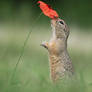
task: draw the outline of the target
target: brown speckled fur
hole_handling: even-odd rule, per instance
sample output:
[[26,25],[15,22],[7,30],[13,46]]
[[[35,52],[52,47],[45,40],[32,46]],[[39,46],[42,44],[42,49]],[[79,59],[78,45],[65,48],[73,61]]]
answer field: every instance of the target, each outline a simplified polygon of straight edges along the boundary
[[[71,77],[73,74],[73,70],[72,63],[68,54],[67,47],[67,39],[69,35],[69,30],[65,22],[62,20],[58,18],[59,19],[55,19],[51,20],[51,22],[52,30],[53,34],[50,41],[48,42],[42,43],[43,48],[44,47],[48,50],[49,54],[50,66],[50,71],[51,79],[54,81],[56,81],[65,77]],[[63,24],[59,22],[62,21],[63,23]]]

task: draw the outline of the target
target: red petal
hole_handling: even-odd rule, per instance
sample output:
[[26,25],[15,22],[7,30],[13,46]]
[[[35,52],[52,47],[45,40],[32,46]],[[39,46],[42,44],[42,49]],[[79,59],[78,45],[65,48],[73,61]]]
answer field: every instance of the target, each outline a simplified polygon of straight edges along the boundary
[[41,1],[36,2],[41,5],[39,5],[39,6],[43,13],[47,16],[53,19],[54,18],[58,18],[59,16],[56,11],[51,8],[50,6],[45,3]]

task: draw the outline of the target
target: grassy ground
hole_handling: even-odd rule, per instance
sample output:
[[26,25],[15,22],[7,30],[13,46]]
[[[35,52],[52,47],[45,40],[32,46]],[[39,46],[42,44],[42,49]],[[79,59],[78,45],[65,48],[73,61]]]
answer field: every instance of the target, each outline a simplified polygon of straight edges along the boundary
[[[92,44],[91,39],[92,41],[92,33],[76,32],[75,29],[71,29],[71,32],[68,43],[68,50],[72,59],[75,70],[75,74],[77,78],[75,82],[67,82],[67,84],[63,85],[62,84],[64,83],[54,85],[51,81],[49,75],[49,67],[48,56],[47,52],[44,48],[40,47],[40,43],[45,40],[49,40],[51,33],[49,28],[47,28],[48,30],[39,28],[41,27],[34,28],[34,29],[31,35],[25,48],[25,51],[19,63],[15,73],[14,73],[15,66],[18,60],[24,41],[25,40],[30,29],[31,28],[23,27],[19,28],[15,27],[8,27],[10,26],[3,27],[3,25],[0,29],[0,92],[75,92],[92,92],[92,73],[91,69],[92,65],[92,47],[91,49]],[[13,72],[14,74],[14,76],[12,78]]]

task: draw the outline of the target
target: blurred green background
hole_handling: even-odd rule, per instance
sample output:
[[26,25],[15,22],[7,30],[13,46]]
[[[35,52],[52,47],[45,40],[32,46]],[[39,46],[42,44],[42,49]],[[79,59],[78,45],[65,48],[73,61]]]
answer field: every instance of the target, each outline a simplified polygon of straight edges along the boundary
[[[46,40],[47,41],[50,39],[51,35],[50,19],[41,13],[41,11],[37,4],[37,0],[0,0],[0,92],[75,92],[92,92],[92,40],[92,11],[92,1],[90,0],[42,0],[52,6],[59,14],[61,18],[65,20],[65,21],[68,25],[70,29],[70,35],[68,41],[68,50],[72,60],[75,70],[75,74],[77,78],[76,83],[71,83],[69,82],[66,87],[66,85],[62,85],[63,84],[61,81],[61,85],[54,85],[51,82],[49,75],[49,67],[48,54],[46,50],[40,46],[41,42]],[[28,35],[31,30],[31,33],[25,47],[24,53],[20,52],[23,48],[24,41],[26,40]],[[17,67],[15,72],[16,63],[18,62],[19,57],[22,53],[23,54]]]

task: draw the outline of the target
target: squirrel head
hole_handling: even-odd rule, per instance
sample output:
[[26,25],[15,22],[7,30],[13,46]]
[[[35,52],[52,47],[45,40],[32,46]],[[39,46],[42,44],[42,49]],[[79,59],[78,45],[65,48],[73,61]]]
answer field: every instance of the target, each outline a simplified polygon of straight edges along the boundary
[[52,19],[51,22],[51,26],[53,31],[54,29],[56,38],[63,39],[67,39],[69,35],[69,29],[65,22],[63,22],[65,21],[59,18],[55,18],[57,19]]

